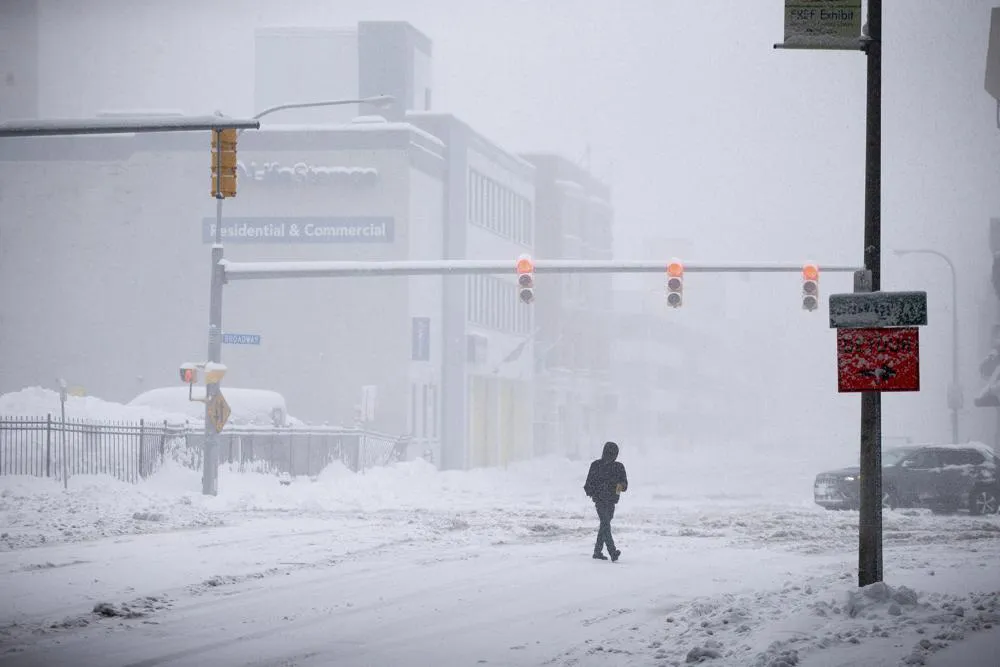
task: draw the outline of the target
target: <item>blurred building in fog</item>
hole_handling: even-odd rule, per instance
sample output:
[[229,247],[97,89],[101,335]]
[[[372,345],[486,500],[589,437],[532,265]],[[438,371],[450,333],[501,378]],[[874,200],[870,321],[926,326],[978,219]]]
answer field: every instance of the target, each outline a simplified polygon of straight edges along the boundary
[[[518,302],[513,263],[521,252],[535,252],[535,168],[531,163],[500,148],[452,115],[431,113],[430,40],[407,23],[363,21],[356,30],[264,29],[256,34],[257,113],[281,103],[392,95],[398,103],[388,109],[292,110],[269,115],[260,131],[244,132],[239,139],[239,195],[224,204],[223,241],[232,260],[511,258],[510,276],[295,279],[230,283],[223,298],[225,331],[261,335],[260,346],[225,346],[226,385],[277,390],[285,396],[290,414],[306,421],[347,424],[363,418],[371,429],[413,436],[415,454],[429,447],[448,469],[496,464],[533,455],[533,307]],[[144,390],[175,384],[178,363],[204,358],[206,344],[210,248],[215,226],[215,202],[209,197],[209,136],[198,134],[96,136],[8,140],[0,154],[0,301],[21,310],[0,312],[0,392],[53,383],[60,376],[105,399],[127,401]],[[376,407],[361,415],[362,400]]]
[[38,117],[39,93],[39,10],[36,1],[0,2],[0,120],[30,119]]
[[[611,380],[611,343],[614,327],[611,274],[545,274],[536,279],[535,322],[535,448],[537,453],[588,457],[613,436],[608,417],[614,404]],[[610,189],[580,166],[560,156],[545,154],[524,155],[536,168],[535,180],[538,223],[535,240],[536,256],[545,259],[611,259],[613,252],[613,212]]]
[[687,239],[665,234],[647,237],[634,256],[663,261],[663,275],[631,274],[615,276],[613,301],[615,327],[612,336],[612,383],[617,405],[611,422],[618,438],[647,450],[667,450],[737,436],[743,431],[750,409],[745,398],[751,382],[735,369],[727,335],[733,334],[728,325],[732,312],[751,290],[744,277],[706,274],[686,275],[682,306],[675,310],[666,305],[666,267],[674,257],[684,263],[702,258],[692,256],[692,243]]
[[[980,407],[988,408],[995,412],[992,443],[995,448],[1000,448],[1000,307],[1000,223],[1000,218],[992,218],[989,222],[989,248],[993,255],[992,274],[991,278],[993,293],[988,299],[991,306],[979,309],[980,321],[977,327],[980,332],[980,351],[985,355],[980,367],[983,383],[973,403]],[[992,8],[985,69],[985,90],[995,100],[997,107],[997,130],[1000,131],[1000,6]]]
[[534,171],[531,164],[500,148],[453,115],[411,111],[406,120],[440,138],[445,144],[448,167],[447,194],[444,215],[445,222],[440,257],[446,259],[511,259],[511,274],[443,277],[443,308],[441,313],[445,350],[441,360],[444,385],[444,424],[446,442],[460,444],[462,449],[454,454],[455,468],[494,465],[534,455],[531,428],[533,420],[533,307],[519,302],[514,268],[518,255],[533,252],[536,229]]
[[[62,376],[109,400],[127,401],[144,390],[175,384],[177,364],[205,356],[210,245],[214,236],[215,204],[209,195],[209,138],[202,134],[142,134],[8,140],[0,157],[0,180],[6,193],[0,205],[0,301],[32,310],[33,315],[10,313],[0,323],[0,391],[49,382]],[[233,283],[224,290],[224,330],[262,335],[260,346],[225,346],[228,385],[278,390],[286,397],[290,414],[312,422],[353,423],[365,387],[377,386],[378,404],[371,427],[399,434],[409,428],[433,437],[440,372],[440,279],[283,280]],[[377,127],[273,127],[240,136],[239,196],[225,202],[223,236],[229,259],[253,260],[434,258],[440,256],[446,160],[440,140],[410,125],[383,122]]]

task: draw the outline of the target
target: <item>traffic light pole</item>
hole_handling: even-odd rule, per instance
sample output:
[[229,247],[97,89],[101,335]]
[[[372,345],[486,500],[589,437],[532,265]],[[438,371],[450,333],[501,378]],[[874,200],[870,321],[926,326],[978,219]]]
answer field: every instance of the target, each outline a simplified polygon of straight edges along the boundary
[[[310,261],[236,262],[221,260],[223,281],[271,279],[359,277],[438,275],[513,274],[516,266],[514,260],[423,260],[401,261]],[[652,260],[533,260],[533,272],[537,274],[552,273],[658,273],[666,275],[668,262]],[[788,263],[690,263],[684,262],[684,273],[801,273],[803,265]],[[855,265],[818,265],[821,272],[854,273],[863,268]]]
[[[221,363],[223,298],[224,272],[224,254],[222,242],[222,220],[224,196],[223,190],[222,131],[218,129],[215,134],[217,148],[215,152],[216,166],[216,216],[215,235],[211,256],[211,280],[209,307],[208,362],[217,364]],[[211,407],[215,398],[220,392],[219,382],[210,382],[206,384],[205,421],[205,442],[203,456],[203,495],[218,495],[218,486],[219,434],[211,414]]]
[[[881,73],[882,0],[868,0],[868,37],[864,48],[867,58],[866,134],[864,237],[864,255],[865,269],[870,278],[869,291],[880,292],[881,254]],[[863,392],[861,398],[860,451],[860,495],[858,584],[863,587],[883,580],[882,525],[881,396],[880,392]]]

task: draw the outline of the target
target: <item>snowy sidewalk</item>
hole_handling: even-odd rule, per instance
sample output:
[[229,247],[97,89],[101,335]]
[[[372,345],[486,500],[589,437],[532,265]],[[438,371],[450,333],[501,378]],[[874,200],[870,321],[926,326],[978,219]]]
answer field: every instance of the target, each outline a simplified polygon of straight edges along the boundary
[[926,667],[996,667],[1000,662],[1000,625],[993,628],[969,635],[962,640],[928,657],[925,663]]

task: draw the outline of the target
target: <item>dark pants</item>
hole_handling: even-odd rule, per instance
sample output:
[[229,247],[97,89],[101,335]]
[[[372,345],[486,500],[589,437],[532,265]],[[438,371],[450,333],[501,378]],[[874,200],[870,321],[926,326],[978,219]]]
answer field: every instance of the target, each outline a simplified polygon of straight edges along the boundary
[[600,522],[595,549],[595,553],[602,553],[604,545],[607,546],[609,554],[613,554],[616,550],[611,531],[611,521],[613,518],[615,510],[615,503],[604,501],[596,501],[595,505]]

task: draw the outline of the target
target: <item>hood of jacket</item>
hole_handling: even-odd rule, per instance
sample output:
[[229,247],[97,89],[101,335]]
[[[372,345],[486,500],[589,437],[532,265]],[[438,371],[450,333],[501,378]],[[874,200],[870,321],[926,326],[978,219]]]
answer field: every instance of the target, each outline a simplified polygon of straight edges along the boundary
[[609,441],[605,443],[602,454],[602,460],[612,462],[616,460],[619,453],[619,448],[617,444]]

